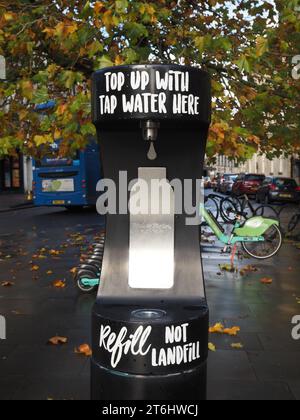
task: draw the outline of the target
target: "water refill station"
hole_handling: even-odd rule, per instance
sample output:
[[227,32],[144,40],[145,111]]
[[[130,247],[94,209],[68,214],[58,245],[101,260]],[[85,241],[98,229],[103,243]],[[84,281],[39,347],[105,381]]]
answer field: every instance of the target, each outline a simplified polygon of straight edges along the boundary
[[[177,400],[189,399],[200,400],[206,398],[206,363],[208,352],[208,309],[206,300],[201,257],[199,224],[191,222],[191,215],[184,201],[193,200],[195,208],[199,208],[197,201],[196,180],[202,177],[206,142],[211,116],[211,99],[210,78],[207,73],[195,68],[173,65],[146,65],[142,66],[125,66],[102,69],[93,75],[92,86],[93,121],[97,129],[105,178],[113,180],[116,186],[116,211],[110,211],[106,220],[106,237],[101,282],[92,317],[93,350],[92,367],[92,400]],[[193,184],[194,188],[184,188],[185,179]]]

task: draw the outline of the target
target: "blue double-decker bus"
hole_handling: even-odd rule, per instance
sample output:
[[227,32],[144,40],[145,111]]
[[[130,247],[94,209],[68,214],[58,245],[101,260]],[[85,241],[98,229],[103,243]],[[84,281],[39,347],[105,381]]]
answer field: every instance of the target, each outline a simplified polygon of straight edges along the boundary
[[73,156],[69,158],[65,158],[58,157],[59,144],[55,142],[52,146],[52,153],[39,160],[33,160],[33,184],[34,204],[37,206],[61,206],[69,209],[77,207],[94,206],[97,200],[96,186],[101,177],[101,169],[99,151],[99,147],[96,141],[92,141],[83,151],[79,151]]

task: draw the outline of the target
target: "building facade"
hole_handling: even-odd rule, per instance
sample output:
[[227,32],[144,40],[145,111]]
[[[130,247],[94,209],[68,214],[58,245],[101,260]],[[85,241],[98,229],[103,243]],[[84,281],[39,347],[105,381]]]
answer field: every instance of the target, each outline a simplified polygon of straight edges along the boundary
[[255,154],[253,158],[241,164],[236,161],[232,160],[225,156],[218,156],[216,164],[214,167],[209,168],[209,172],[211,176],[221,173],[230,173],[234,174],[243,173],[248,173],[265,174],[266,176],[291,177],[295,178],[300,185],[300,157],[295,156],[286,158],[284,156],[270,160],[264,155]]

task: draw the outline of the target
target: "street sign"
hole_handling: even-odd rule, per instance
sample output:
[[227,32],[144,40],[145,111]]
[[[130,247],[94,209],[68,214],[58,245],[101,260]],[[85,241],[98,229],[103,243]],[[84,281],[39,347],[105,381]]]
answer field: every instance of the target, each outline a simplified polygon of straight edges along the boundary
[[0,55],[0,79],[6,79],[6,61],[4,57]]

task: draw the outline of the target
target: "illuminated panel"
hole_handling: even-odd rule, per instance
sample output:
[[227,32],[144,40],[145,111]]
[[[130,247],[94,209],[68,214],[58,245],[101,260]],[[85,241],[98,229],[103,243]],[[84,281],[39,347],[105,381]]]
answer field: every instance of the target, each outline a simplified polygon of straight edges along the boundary
[[131,189],[130,200],[130,236],[129,259],[129,287],[136,289],[169,289],[173,287],[174,283],[174,237],[175,203],[174,192],[166,178],[166,168],[139,168],[138,180]]

